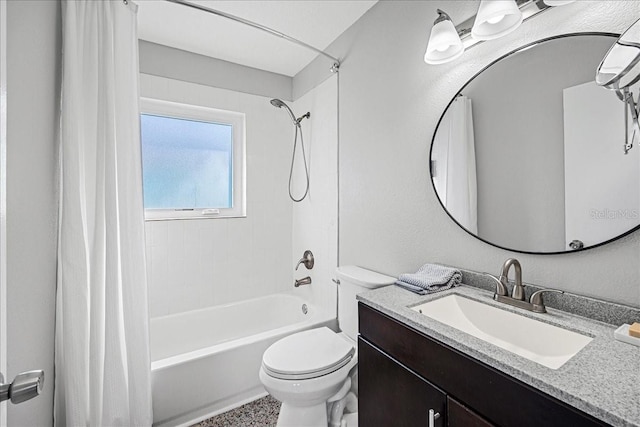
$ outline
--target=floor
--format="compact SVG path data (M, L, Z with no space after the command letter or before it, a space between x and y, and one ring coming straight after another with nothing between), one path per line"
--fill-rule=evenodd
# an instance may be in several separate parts
M271 427L275 426L278 418L280 407L280 402L268 395L268 396L249 403L230 411L205 420L191 427Z

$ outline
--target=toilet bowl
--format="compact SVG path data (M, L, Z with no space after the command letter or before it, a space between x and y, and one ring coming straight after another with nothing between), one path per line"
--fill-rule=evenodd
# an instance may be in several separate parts
M345 395L351 387L343 390L351 372L357 364L356 343L342 334L338 334L325 327L294 334L279 341L265 351L259 377L266 390L275 398L282 402L278 423L278 427L326 427L328 424L327 401L341 399L340 392Z
M277 427L315 427L340 426L357 427L357 414L344 414L345 409L349 412L354 412L357 407L357 348L356 340L358 328L356 294L362 291L391 284L396 280L394 278L353 266L337 268L339 301L338 314L339 325L343 332L337 333L326 327L318 328L297 333L284 338L275 343L265 351L259 374L262 384L271 395L282 402Z

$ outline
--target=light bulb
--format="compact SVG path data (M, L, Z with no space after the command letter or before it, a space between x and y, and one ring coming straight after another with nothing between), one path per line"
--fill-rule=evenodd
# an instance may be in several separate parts
M505 35L516 29L521 23L523 19L522 13L519 8L515 0L481 0L471 33L474 39L479 40L491 40Z
M493 18L487 19L487 22L490 24L496 24L504 19L505 15L500 15L498 16Z
M449 16L439 8L437 11L439 15L432 28L424 57L424 61L429 64L441 64L452 61L462 55L464 51L464 47L462 43L455 27Z

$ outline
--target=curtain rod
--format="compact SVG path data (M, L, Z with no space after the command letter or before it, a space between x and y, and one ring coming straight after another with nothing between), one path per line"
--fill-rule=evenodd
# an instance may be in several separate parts
M334 61L331 68L331 72L337 72L340 65L340 60L332 56L321 50L285 34L265 26L228 13L182 0L165 0L168 2L186 6L222 17L241 23L266 32L294 43L311 50Z

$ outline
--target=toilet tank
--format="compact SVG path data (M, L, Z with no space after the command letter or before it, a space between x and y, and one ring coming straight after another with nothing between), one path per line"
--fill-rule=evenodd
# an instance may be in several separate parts
M393 284L397 278L388 276L356 266L342 266L337 268L336 273L340 283L338 287L338 322L341 330L354 340L357 340L358 328L358 311L356 295L365 291Z

